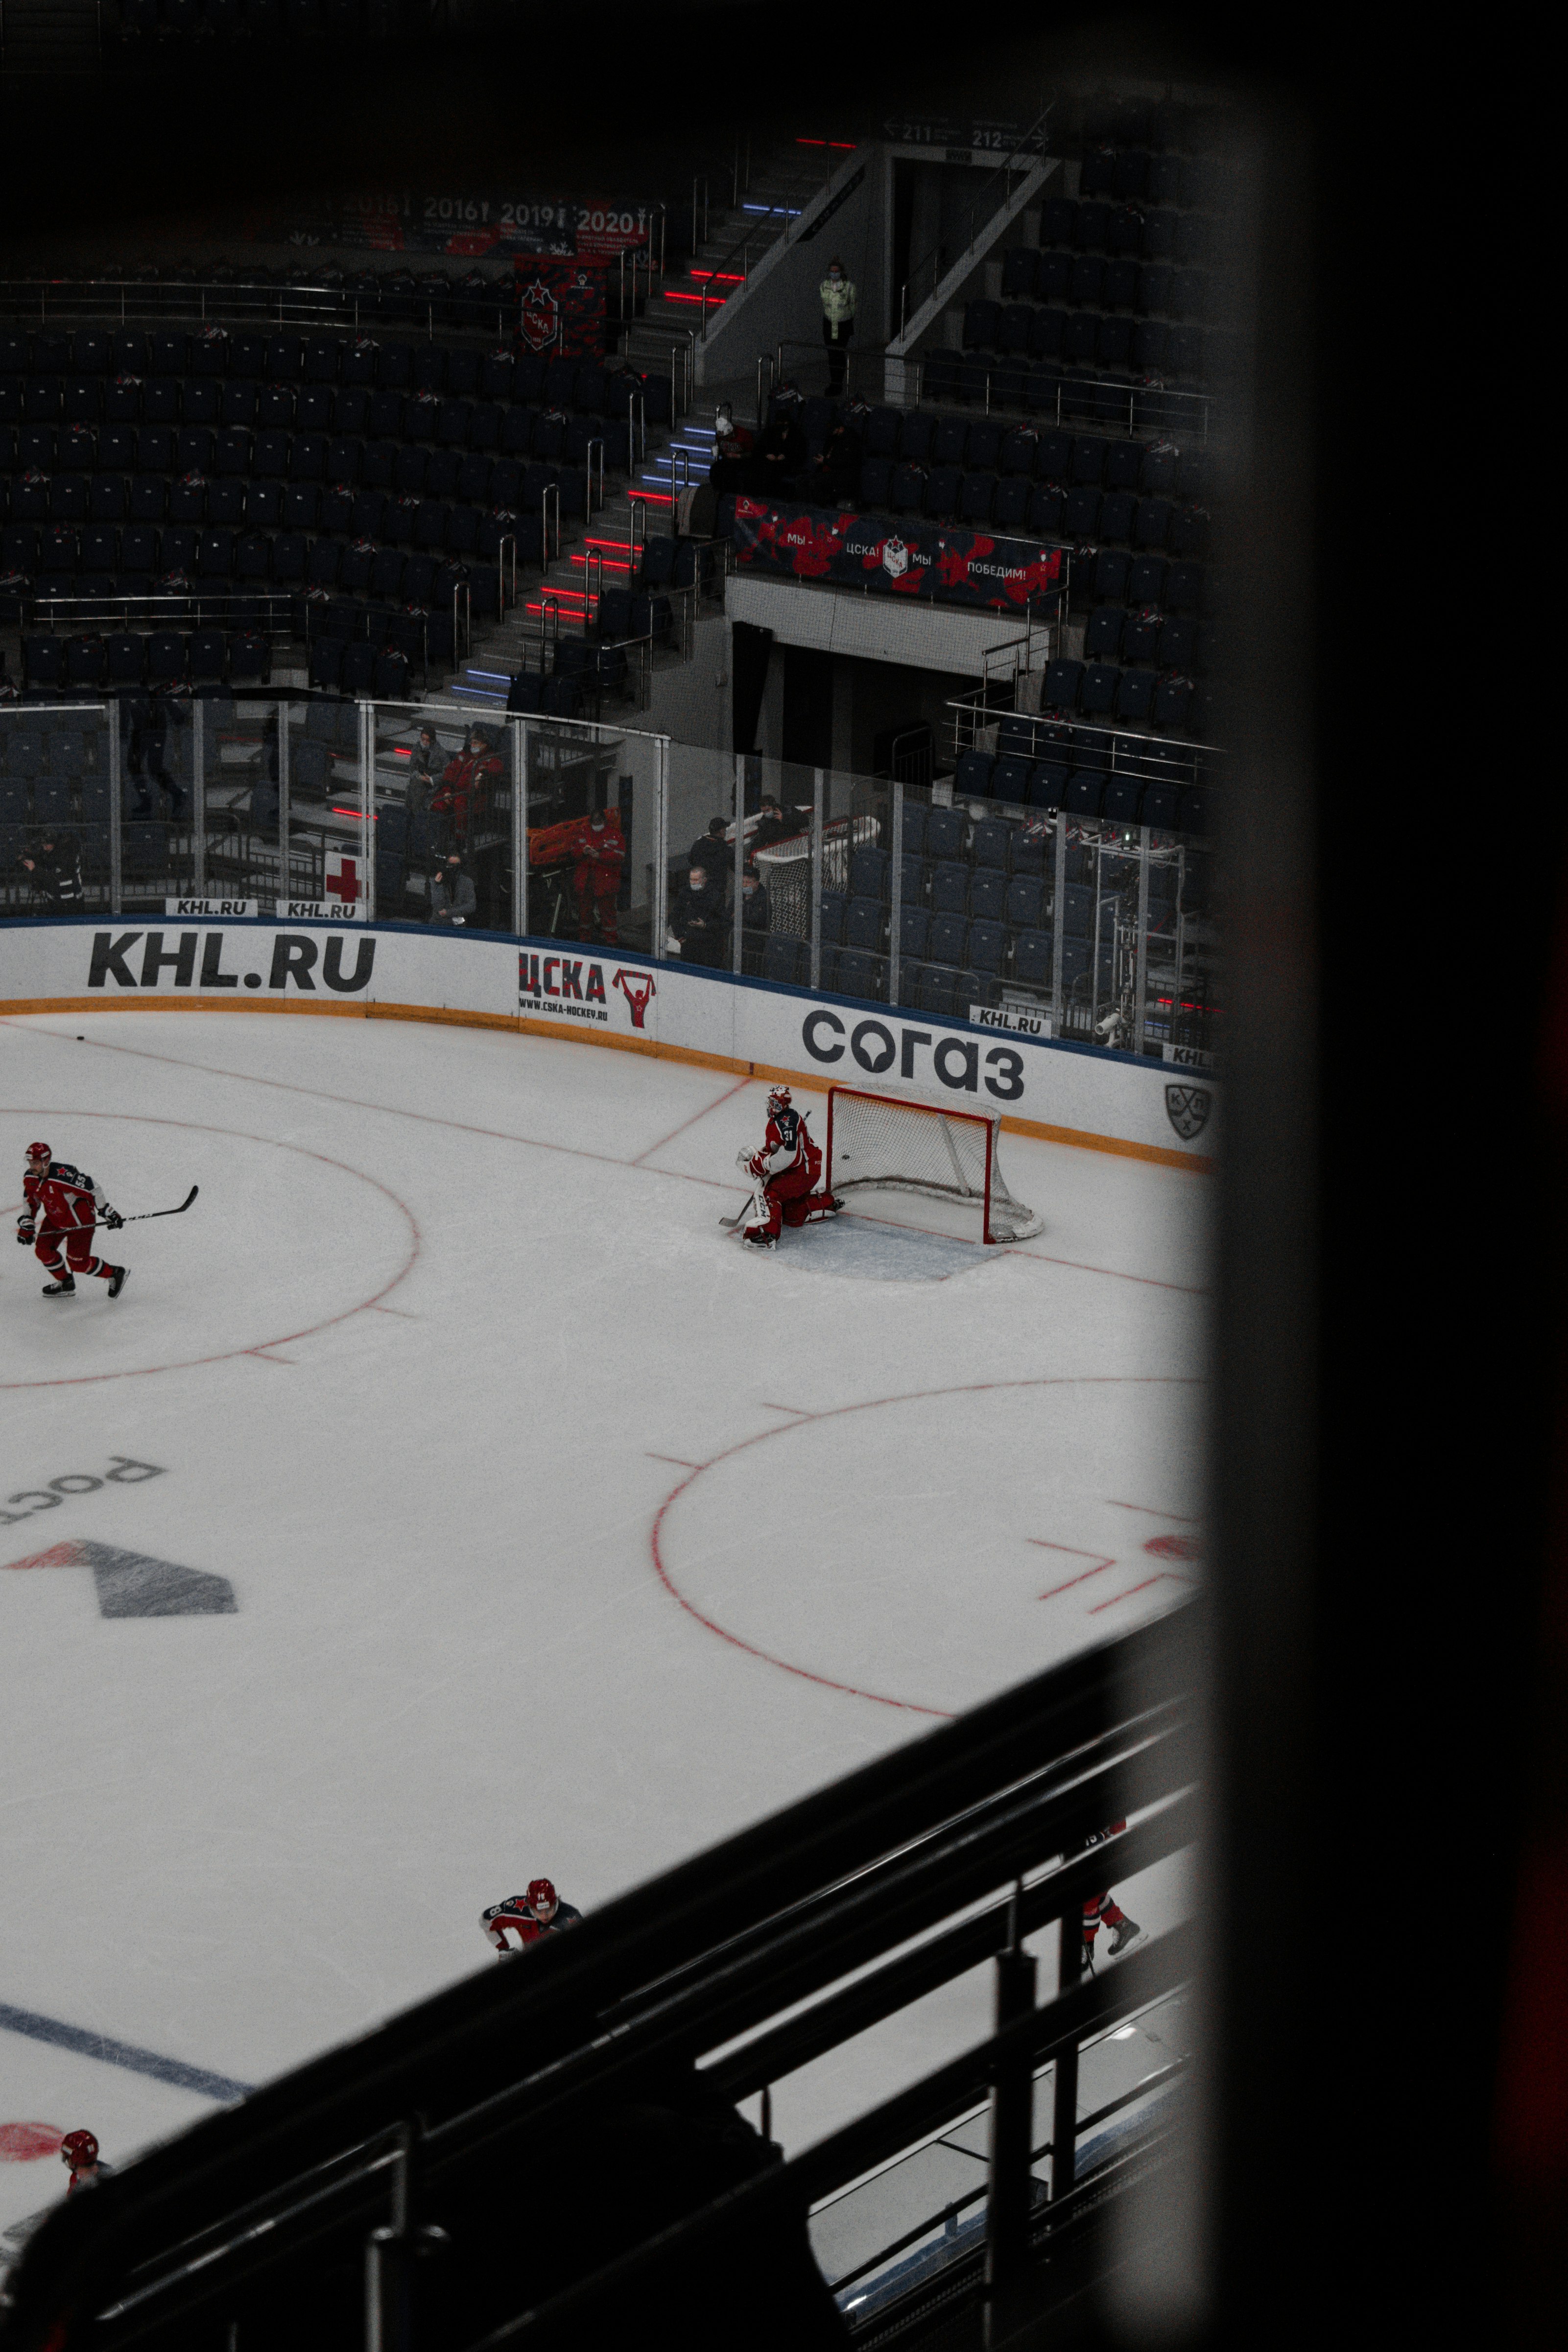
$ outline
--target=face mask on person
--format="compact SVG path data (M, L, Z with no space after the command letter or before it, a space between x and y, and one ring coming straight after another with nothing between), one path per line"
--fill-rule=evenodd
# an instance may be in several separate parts
M830 281L837 283L842 281L843 272L839 268L832 268L828 273Z

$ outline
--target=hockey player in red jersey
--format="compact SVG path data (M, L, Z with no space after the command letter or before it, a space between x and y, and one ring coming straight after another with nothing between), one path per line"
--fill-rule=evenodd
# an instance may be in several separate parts
M1091 1966L1098 1930L1102 1922L1110 1931L1109 1956L1116 1957L1142 1932L1138 1924L1121 1910L1109 1891L1087 1897L1082 1906L1082 1967L1087 1971ZM1086 1852L1110 1836L1119 1834L1127 1828L1125 1819L1112 1822L1106 1831L1085 1836L1079 1850Z
M94 2185L101 2179L110 2174L115 2168L100 2159L99 2143L94 2134L85 2128L68 2132L61 2140L60 2158L69 2169L67 2195Z
M499 1953L504 1956L521 1949L582 1919L580 1911L560 1900L553 1884L544 1877L531 1882L525 1895L510 1896L482 1913L479 1925ZM509 1933L517 1935L518 1944L508 1942Z
M778 1087L770 1091L764 1143L755 1153L739 1155L738 1163L758 1184L758 1198L766 1216L745 1226L742 1238L751 1246L774 1248L784 1222L796 1227L837 1214L843 1204L832 1194L818 1190L823 1153L806 1129L807 1114L795 1110L789 1087Z
M26 1206L17 1226L17 1242L32 1248L52 1278L42 1288L45 1297L74 1296L76 1275L96 1276L107 1281L110 1297L118 1297L128 1276L128 1269L97 1256L91 1250L89 1236L97 1224L117 1231L124 1222L92 1178L68 1163L55 1160L49 1144L37 1141L27 1148L24 1191Z

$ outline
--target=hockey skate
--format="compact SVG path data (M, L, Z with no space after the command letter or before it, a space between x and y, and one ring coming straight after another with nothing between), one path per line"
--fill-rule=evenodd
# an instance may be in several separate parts
M110 1271L110 1276L107 1287L109 1298L117 1298L122 1289L128 1277L129 1269L122 1265L115 1265Z
M748 1245L771 1251L777 1247L776 1237L762 1227L749 1227L742 1233L742 1240Z
M1120 1924L1111 1929L1108 1949L1110 1957L1116 1957L1136 1939L1142 1932L1139 1925L1129 1917L1124 1917Z
M74 1276L68 1272L63 1276L42 1286L42 1295L46 1297L67 1297L75 1295Z

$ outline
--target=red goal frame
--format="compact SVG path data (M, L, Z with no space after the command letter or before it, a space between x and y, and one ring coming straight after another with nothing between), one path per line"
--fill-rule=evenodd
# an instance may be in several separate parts
M833 1169L835 1103L839 1095L983 1128L985 1133L984 1187L982 1207L983 1240L986 1244L998 1244L1004 1237L993 1234L991 1219L995 1162L995 1139L1000 1123L999 1115L964 1109L836 1082L828 1086L825 1181L827 1191L834 1190ZM898 1180L889 1180L889 1189L898 1189ZM913 1190L928 1189L911 1183L906 1188ZM935 1197L946 1197L937 1191Z

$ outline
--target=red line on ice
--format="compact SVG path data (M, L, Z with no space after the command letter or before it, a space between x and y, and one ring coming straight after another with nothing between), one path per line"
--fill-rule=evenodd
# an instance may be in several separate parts
M1199 1377L1177 1375L1108 1376L1048 1376L961 1384L875 1398L829 1409L742 1439L692 1471L668 1493L657 1512L650 1531L650 1556L658 1580L684 1611L712 1633L737 1649L783 1671L831 1690L881 1705L941 1719L950 1719L953 1711L859 1688L777 1656L742 1637L706 1614L679 1588L665 1560L661 1539L668 1512L701 1474L752 1446L792 1434L805 1426L890 1404L921 1402L933 1398L1028 1388L1103 1386L1197 1385Z

